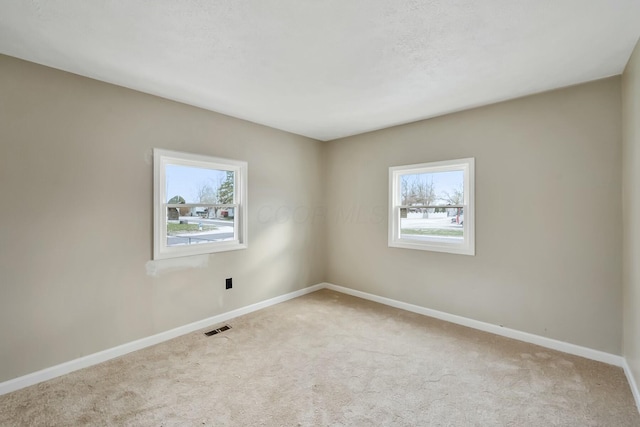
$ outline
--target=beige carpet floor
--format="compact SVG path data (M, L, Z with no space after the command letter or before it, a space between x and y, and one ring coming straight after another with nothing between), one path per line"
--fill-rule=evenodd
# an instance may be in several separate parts
M622 369L481 332L330 291L322 290L227 322L233 329L211 337L196 332L83 370L0 397L0 426L53 426L108 425L157 426L503 426L640 426L640 418Z

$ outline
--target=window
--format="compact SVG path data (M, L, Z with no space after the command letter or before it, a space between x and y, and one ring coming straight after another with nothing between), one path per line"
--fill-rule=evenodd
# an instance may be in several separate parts
M154 149L154 259L163 259L247 248L247 163L239 161L158 149Z
M471 255L475 255L474 232L474 158L392 167L389 170L390 191L389 214L389 247L426 250Z

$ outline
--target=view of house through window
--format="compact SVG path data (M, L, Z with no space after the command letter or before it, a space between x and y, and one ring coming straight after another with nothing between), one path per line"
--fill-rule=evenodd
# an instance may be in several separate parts
M400 231L402 237L420 238L420 236L444 236L452 238L462 239L464 235L464 173L460 170L455 171L411 174L402 175L400 179L401 191L401 202L400 217Z
M216 241L235 240L237 229L235 220L234 187L234 171L211 169L169 164L166 168L166 184L167 206L166 237L168 246L198 244Z
M241 249L247 248L247 224L246 220L247 200L247 162L158 149L154 149L154 259L160 259Z
M401 248L426 250L471 255L475 255L474 222L474 158L461 159L392 167L389 170L389 201L389 246Z

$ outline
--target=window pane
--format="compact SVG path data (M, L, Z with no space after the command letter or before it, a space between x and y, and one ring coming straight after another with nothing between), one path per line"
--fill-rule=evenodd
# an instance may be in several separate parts
M474 176L475 162L474 158L460 159L389 167L390 192L389 197L389 224L388 243L389 247L451 253L475 256L474 191Z
M222 204L230 204L234 203L234 171L222 170L176 165L166 165L166 187L167 203L199 203Z
M231 240L236 240L234 233L235 220L234 208L194 207L196 208L167 208L167 246L190 245L220 241Z
M154 148L153 153L154 165L154 235L153 256L154 260L246 249L248 231L246 202L247 198L247 162L190 153L185 153Z
M464 213L462 208L441 208L417 209L400 209L407 211L405 216L401 215L400 220L401 234L400 238L418 239L440 237L445 238L464 239Z
M414 174L404 174L400 176L401 205L445 205L449 204L454 205L463 204L464 198L463 188L464 186L464 172L461 170L454 171Z

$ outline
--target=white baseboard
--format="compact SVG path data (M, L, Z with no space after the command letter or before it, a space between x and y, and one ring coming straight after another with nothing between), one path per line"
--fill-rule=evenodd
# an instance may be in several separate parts
M628 381L637 406L639 413L640 411L640 390L636 381L633 373L631 369L626 360L623 360L623 368Z
M328 283L322 283L205 319L86 356L0 383L0 395L26 387L127 354L222 322L325 288L364 299L476 329L571 354L606 363L624 368L637 404L640 410L640 395L637 384L624 358L620 356L532 334L511 329L411 304Z
M192 332L271 306L324 288L326 284L318 284L247 306L163 332L115 347L79 358L7 381L0 383L0 395L4 394L45 381L81 369L101 363L106 361L177 337Z
M622 356L612 354L532 334L451 314L375 295L328 283L323 285L328 289L376 302L386 305L435 318L457 324L479 330L534 344L551 349L609 364L622 367L624 360Z

